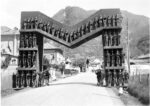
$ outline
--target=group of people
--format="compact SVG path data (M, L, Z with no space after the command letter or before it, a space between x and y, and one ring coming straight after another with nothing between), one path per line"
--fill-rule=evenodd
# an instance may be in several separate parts
M31 87L38 87L46 85L49 85L49 81L56 80L56 76L54 75L55 73L53 72L57 71L55 69L57 68L53 65L49 66L50 65L45 65L47 66L43 66L43 71L29 70L18 70L16 74L13 74L13 82L14 88L18 88ZM65 65L62 63L58 68L60 71L62 76L64 75Z
M104 69L98 69L97 71L96 69L97 81L97 85L100 86L100 85L103 86L110 86L108 87L113 86L124 86L124 83L127 83L129 78L129 76L128 72L121 69L119 70L105 70L105 71L104 73Z
M16 88L33 87L39 87L45 85L49 85L49 82L51 75L49 71L49 70L46 69L46 70L38 72L32 70L26 71L27 70L18 71L16 75L15 73L13 76L13 80L14 86Z
M122 50L116 50L118 49L114 50L108 49L110 50L106 50L103 52L105 52L104 56L105 62L105 66L108 67L118 66L122 66L122 64L124 61L124 56L122 52L120 51Z
M100 27L112 27L119 26L120 22L120 14L115 14L117 15L109 16L101 16L103 15L97 16L95 17L86 23L82 24L82 25L75 29L69 30L65 28L58 27L58 25L53 22L44 22L44 20L40 19L36 18L38 17L32 18L34 17L25 19L22 21L22 27L20 28L25 29L40 29L47 32L48 33L65 41L66 42L70 43L71 42L86 34L91 32L91 31L96 29Z

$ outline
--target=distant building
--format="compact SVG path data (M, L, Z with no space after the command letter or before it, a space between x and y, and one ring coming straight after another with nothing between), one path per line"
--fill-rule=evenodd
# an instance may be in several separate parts
M137 60L143 63L150 63L150 53L144 55L138 56L136 60Z
M138 57L130 60L130 64L138 64L143 63L141 64L146 63L150 63L150 53L147 54L138 56Z
M49 59L50 64L59 64L65 60L65 59L63 55L63 51L59 48L52 45L48 43L45 43L44 46L44 57L45 55L47 59Z
M20 34L18 29L16 28L13 29L13 30L5 26L1 26L1 54L9 54L14 56L18 56L19 41L19 38Z

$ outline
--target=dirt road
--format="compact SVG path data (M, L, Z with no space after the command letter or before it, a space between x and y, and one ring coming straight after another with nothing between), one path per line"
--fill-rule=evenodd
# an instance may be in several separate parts
M2 106L124 106L123 102L120 99L112 90L111 88L100 87L96 86L96 78L95 74L91 72L86 72L88 73L81 73L77 75L71 77L65 78L61 80L51 83L50 86L48 86L32 89L28 91L19 93L6 97L2 98Z

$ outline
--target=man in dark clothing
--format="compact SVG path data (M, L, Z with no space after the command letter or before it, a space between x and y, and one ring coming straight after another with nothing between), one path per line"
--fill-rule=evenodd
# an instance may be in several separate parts
M101 78L101 71L102 70L98 69L94 72L96 72L97 78L97 85L100 86Z
M86 61L87 69L89 65L89 59L87 59Z
M49 80L50 74L48 70L46 69L44 72L44 76L45 84L48 85L49 85Z

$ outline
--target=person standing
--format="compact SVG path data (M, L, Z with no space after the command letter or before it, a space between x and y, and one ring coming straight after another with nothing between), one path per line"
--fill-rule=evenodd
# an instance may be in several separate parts
M64 62L61 62L60 69L62 77L64 77L65 64Z
M86 63L87 69L89 66L89 58L88 60L87 58Z

